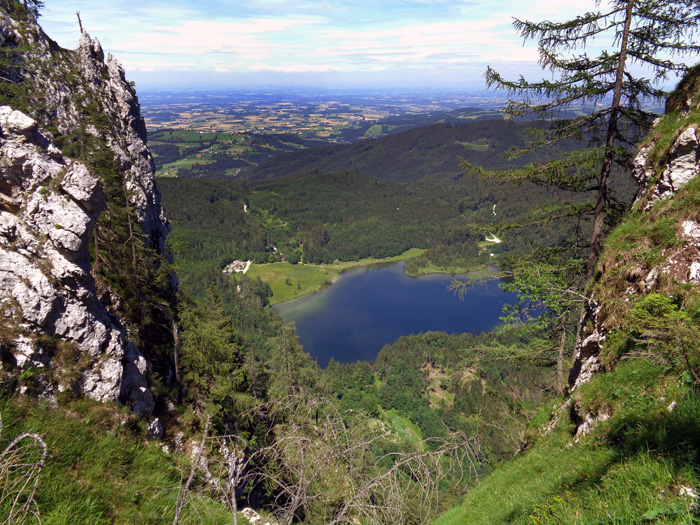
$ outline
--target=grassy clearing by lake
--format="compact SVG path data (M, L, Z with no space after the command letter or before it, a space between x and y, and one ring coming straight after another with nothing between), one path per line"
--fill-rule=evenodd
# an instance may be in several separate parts
M298 264L294 265L282 262L252 266L247 274L253 278L258 277L271 287L273 294L270 303L275 304L293 299L318 290L329 285L342 269L338 268Z
M255 265L251 265L247 275L252 278L258 277L271 287L273 294L270 303L275 304L294 299L319 290L331 284L343 270L356 266L404 260L421 255L425 249L412 248L402 254L384 259L378 259L368 258L357 261L343 262L338 262L328 265L321 265L278 263Z

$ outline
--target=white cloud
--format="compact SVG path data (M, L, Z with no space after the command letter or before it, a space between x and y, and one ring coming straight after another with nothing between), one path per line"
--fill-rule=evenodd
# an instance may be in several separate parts
M58 1L50 3L41 20L49 34L66 47L76 47L78 35L75 11L79 9L86 30L100 39L106 51L114 53L128 71L200 71L234 72L257 71L296 72L408 71L419 68L443 72L451 68L458 72L483 70L487 63L533 68L538 59L535 43L524 46L511 24L514 16L534 20L549 18L564 20L594 7L594 0L577 0L575 7L570 2L502 0L499 4L489 0L235 0L200 0L196 3L185 0L119 0L97 3L92 0L76 0L70 4Z

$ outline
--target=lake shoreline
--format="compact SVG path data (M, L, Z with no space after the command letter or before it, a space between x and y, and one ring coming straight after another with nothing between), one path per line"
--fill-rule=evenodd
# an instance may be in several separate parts
M372 261L364 261L354 264L351 262L343 262L343 267L334 275L330 281L321 285L313 290L306 291L295 296L282 301L270 302L270 306L275 306L289 302L313 294L324 291L337 282L340 277L345 273L361 267L376 266L404 262L409 258L397 258L399 255L385 259L380 259ZM497 272L498 268L491 264L481 266L474 269L458 269L466 271L454 271L447 269L438 269L425 272L411 273L404 271L405 275L412 278L418 278L433 275L448 275L466 277L470 279L483 277ZM314 266L326 268L334 265L304 265L307 266Z
M273 309L286 321L294 323L301 345L324 367L331 357L339 362L372 361L384 345L393 343L401 336L430 331L442 331L446 333L460 333L489 331L499 324L504 302L514 302L514 294L501 291L498 281L480 283L477 275L471 274L472 278L477 278L466 297L462 298L450 290L453 279L447 272L413 278L405 274L405 262L393 261L391 263L357 266L342 273L343 279L327 289L300 297L298 301L288 301L274 305ZM458 274L454 279L466 283L470 277ZM484 271L493 272L497 270L493 268Z
M381 259L362 259L358 261L337 261L331 264L293 264L280 262L267 264L253 265L248 273L249 277L254 278L258 277L272 288L273 295L269 304L274 305L296 299L309 294L324 290L337 281L341 273L352 268L388 263L409 259L423 254L426 250L413 248L401 254Z

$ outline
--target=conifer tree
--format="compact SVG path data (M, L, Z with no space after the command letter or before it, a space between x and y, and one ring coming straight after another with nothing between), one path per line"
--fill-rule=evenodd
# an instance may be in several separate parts
M45 5L42 0L24 0L24 5L25 9L29 12L37 19L40 15L40 11Z
M208 293L206 303L199 302L191 299L184 301L180 309L180 325L182 329L182 354L181 359L184 383L187 390L187 400L192 402L198 410L205 409L224 420L228 419L242 409L247 409L252 401L247 391L247 379L243 365L243 356L232 321L224 309L222 299L213 287Z
M522 169L499 174L485 172L471 166L464 166L487 176L511 180L526 180L576 191L595 191L597 196L593 212L593 225L587 269L587 279L592 278L601 248L610 196L610 176L614 163L629 167L631 151L640 135L649 129L654 116L641 107L646 101L663 101L667 95L662 86L670 73L681 74L688 69L685 63L674 60L698 53L700 46L695 41L700 20L700 3L695 0L611 0L605 3L598 0L598 11L586 13L566 22L534 22L515 20L514 26L525 40L532 39L538 43L541 68L552 71L554 79L529 82L522 77L515 81L505 80L489 66L485 74L487 86L506 90L513 99L509 101L505 114L511 117L533 115L545 118L555 117L558 112L577 104L594 108L576 119L556 122L549 131L542 131L527 151L559 143L564 140L586 136L596 139L590 147L582 151L568 152L552 163L531 164ZM598 45L607 40L609 45L596 56L589 56L584 50L594 43ZM600 9L603 3L608 9Z

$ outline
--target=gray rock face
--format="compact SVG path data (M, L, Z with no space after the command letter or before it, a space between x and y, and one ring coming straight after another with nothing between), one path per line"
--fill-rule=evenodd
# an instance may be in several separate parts
M124 331L110 316L97 298L94 279L90 273L89 239L96 220L105 203L98 179L83 164L64 157L40 130L36 121L4 105L0 110L0 278L0 307L5 317L22 330L15 339L12 351L17 366L51 369L58 391L72 390L100 401L121 401L131 404L138 415L149 416L154 404L145 379L145 360L133 343L127 343ZM54 365L56 349L45 348L40 335L58 337L77 351L81 362L78 376Z
M580 419L575 422L576 424L574 443L576 443L592 429L598 423L610 419L610 415L606 412L595 413L585 413ZM573 414L580 412L580 407L576 405L573 408Z
M689 219L682 222L681 227L680 236L684 242L682 248L675 250L667 259L661 271L675 282L680 283L691 283L696 285L700 285L700 224L694 220Z
M111 288L100 292L110 302L100 303L90 266L89 243L95 222L105 205L99 173L91 173L86 166L66 157L54 142L50 129L66 137L84 129L113 151L147 244L161 254L169 231L154 178L155 165L146 145L146 129L136 94L117 59L105 56L99 42L83 32L77 51L62 50L31 21L17 22L0 4L0 47L21 50L15 58L20 67L10 69L6 74L11 81L23 84L25 114L8 107L0 108L0 310L14 340L1 342L11 347L15 366L40 368L48 386L38 395L50 398L56 392L70 391L104 401L121 401L143 416L151 416L155 402L146 382L146 361L136 346L128 340L114 309L121 300Z
M150 439L154 439L161 440L164 435L164 429L158 418L155 418L147 423L147 437Z
M648 165L648 157L655 144L648 144L642 147L634 161L634 174L640 185L637 202L646 197L645 209L650 208L655 202L670 198L681 188L700 173L700 143L697 126L689 126L681 131L668 152L668 161L659 180L654 183L654 173ZM652 292L658 284L660 274L676 282L700 284L700 224L694 220L688 219L679 224L679 235L683 240L683 247L670 253L662 267L646 269L640 268L634 271L638 284L629 283L625 295L629 297L635 294ZM600 352L606 339L605 317L602 306L596 301L595 297L591 297L584 312L581 324L581 330L575 350L575 362L569 377L569 387L571 391L590 380L594 373L601 369Z
M110 54L105 61L102 47L97 39L91 39L87 33L82 33L77 54L79 67L88 87L104 104L103 113L110 117L111 130L106 135L107 141L121 165L121 169L127 178L127 187L132 205L135 209L144 234L150 245L159 252L163 251L166 237L170 230L161 205L161 196L155 184L155 164L151 154L146 145L147 131L135 90L126 79L122 65Z
M657 201L669 198L692 179L700 173L700 141L698 137L698 127L690 126L680 133L669 152L669 159L659 180L654 183L654 173L647 163L649 154L653 145L647 145L641 148L634 162L634 175L640 185L637 201L651 192L650 197L645 206L646 210Z
M588 301L581 324L581 329L575 349L575 360L569 376L569 388L571 392L582 384L587 383L596 372L600 370L601 366L599 351L606 338L605 323L600 319L601 307L592 295Z
M136 211L145 237L152 247L162 253L169 228L161 206L161 196L154 182L155 164L146 144L147 132L134 87L126 80L124 70L118 61L109 54L106 58L99 41L85 33L81 35L78 49L73 52L61 49L44 34L40 27L27 22L20 23L12 18L0 3L0 45L30 47L24 54L24 64L32 64L28 83L36 118L43 127L55 126L60 134L69 135L84 125L92 135L104 137L121 165L122 172L126 175L130 203ZM11 69L9 73L13 80L20 79L25 68ZM95 122L98 116L100 121L97 129Z

